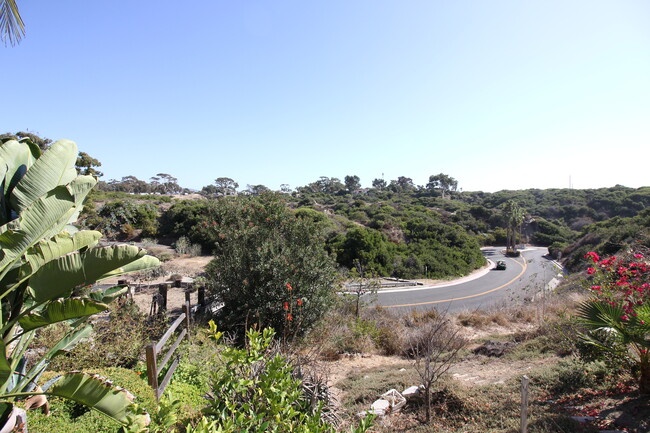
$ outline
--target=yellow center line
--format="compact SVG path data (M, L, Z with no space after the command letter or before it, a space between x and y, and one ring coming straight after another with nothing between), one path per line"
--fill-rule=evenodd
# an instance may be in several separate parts
M425 305L449 302L467 299L478 297L493 292L497 291L513 283L521 277L525 272L527 268L527 263L526 259L522 255L523 264L516 260L512 260L518 264L522 267L522 271L514 278L508 282L500 286L481 293L461 297L442 300L424 302L407 304L396 305L382 306L382 308L391 308L408 307Z

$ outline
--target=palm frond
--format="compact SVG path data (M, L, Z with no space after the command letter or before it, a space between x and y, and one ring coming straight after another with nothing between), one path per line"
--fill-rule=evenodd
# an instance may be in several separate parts
M6 47L8 41L13 46L23 38L25 34L25 27L21 17L15 0L0 0L0 38L2 39Z

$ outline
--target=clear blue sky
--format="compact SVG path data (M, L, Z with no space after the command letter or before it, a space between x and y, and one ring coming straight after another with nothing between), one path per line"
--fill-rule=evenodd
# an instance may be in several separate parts
M355 173L367 187L374 178L411 177L416 184L425 184L430 174L445 173L455 177L463 191L563 187L592 188L620 184L636 188L650 183L650 1L432 1L333 0L91 1L17 1L27 28L26 38L16 47L1 47L3 84L0 132L31 131L53 139L68 138L103 163L104 180L131 175L147 180L160 171L177 176L181 185L198 189L225 175L241 184L263 184L276 190L284 182L295 188L325 176L339 178Z

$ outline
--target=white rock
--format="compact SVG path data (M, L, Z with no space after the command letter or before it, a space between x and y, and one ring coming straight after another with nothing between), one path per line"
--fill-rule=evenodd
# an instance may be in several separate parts
M391 405L389 401L384 399L379 399L372 403L370 412L379 415L383 415L390 411L390 409Z
M406 398L407 400L416 397L420 394L420 390L418 386L411 386L406 389L402 392L402 396Z

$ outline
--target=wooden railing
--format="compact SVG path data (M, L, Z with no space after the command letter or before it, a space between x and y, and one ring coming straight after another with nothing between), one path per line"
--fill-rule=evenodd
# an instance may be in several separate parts
M189 339L191 319L190 299L190 292L185 292L185 303L182 307L182 313L171 325L158 342L150 344L146 346L146 359L148 382L153 389L157 399L159 399L163 393L180 361L180 355L176 354L176 356L167 370L163 378L159 380L161 374L185 337ZM179 327L181 330L173 344L169 347L164 355L162 353L165 345Z

